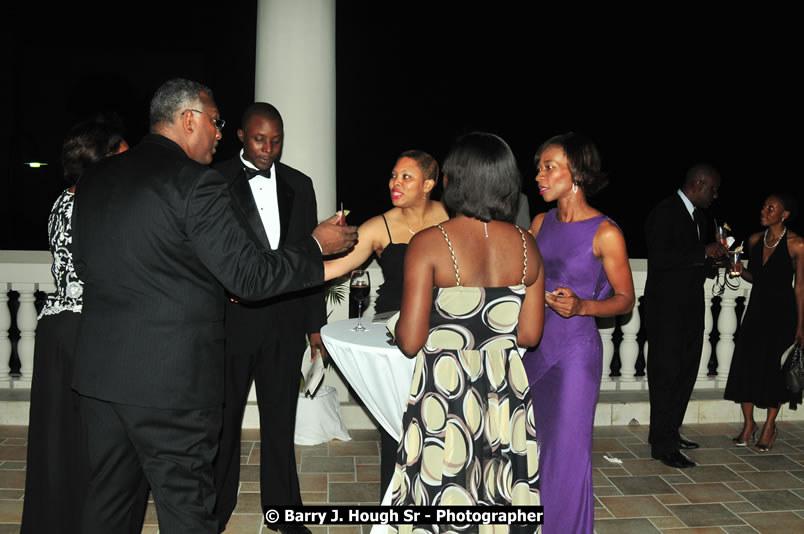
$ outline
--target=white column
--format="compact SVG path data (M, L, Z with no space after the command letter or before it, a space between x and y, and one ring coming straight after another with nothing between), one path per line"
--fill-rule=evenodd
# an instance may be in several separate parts
M258 4L255 79L255 95L257 101L265 101L275 105L283 117L285 138L282 161L310 176L314 184L317 200L319 220L332 215L336 209L336 165L335 144L336 140L335 85L335 0L260 0Z
M0 371L0 384L6 388L10 386L10 361L12 346L8 334L11 323L11 315L8 306L8 283L0 283Z
M35 306L35 298L36 284L22 283L17 284L12 284L13 289L19 292L19 307L17 315L17 326L20 332L20 338L18 342L17 349L21 364L21 379L19 385L30 385L33 372L33 362L35 339L35 332L37 324L37 316Z

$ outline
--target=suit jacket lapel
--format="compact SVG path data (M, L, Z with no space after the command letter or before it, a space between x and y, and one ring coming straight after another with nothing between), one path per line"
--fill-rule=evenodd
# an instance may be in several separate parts
M295 195L293 189L287 181L283 174L279 172L278 165L275 165L277 184L276 182L277 197L277 201L279 209L280 223L280 247L284 246L287 237L290 221L294 197Z
M263 248L270 249L270 244L255 202L247 179L244 172L241 170L231 184L230 189L235 206L240 209L254 235Z
M698 228L698 224L690 214L685 204L678 194L675 195L679 212L679 217L683 220L694 238L696 242L701 240L700 239ZM705 217L702 212L699 216ZM704 229L701 227L701 236Z

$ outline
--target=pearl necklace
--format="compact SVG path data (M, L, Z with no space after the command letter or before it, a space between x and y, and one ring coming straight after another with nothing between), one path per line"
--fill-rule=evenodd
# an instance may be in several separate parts
M767 238L768 236L769 228L767 228L764 234L763 239L763 243L765 247L769 249L773 249L777 247L786 233L786 228L785 226L778 239L772 245L768 244Z

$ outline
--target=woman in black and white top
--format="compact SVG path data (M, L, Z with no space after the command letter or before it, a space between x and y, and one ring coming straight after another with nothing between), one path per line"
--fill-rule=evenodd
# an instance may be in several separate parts
M82 307L83 284L75 272L72 255L72 232L71 223L75 186L86 167L103 158L128 150L128 145L122 136L122 125L116 116L99 116L76 124L66 135L62 152L64 178L70 185L56 200L49 216L48 231L56 291L48 295L37 326L30 406L26 480L21 533L61 532L66 533L79 532L81 512L88 479L84 434L80 420L78 396L71 388L75 341Z

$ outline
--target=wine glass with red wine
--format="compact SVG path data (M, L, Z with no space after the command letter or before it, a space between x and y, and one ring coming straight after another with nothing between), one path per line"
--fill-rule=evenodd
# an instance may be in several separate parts
M358 311L358 320L357 325L351 330L361 332L369 330L362 325L361 318L363 305L368 302L370 295L370 280L368 271L364 270L355 270L351 273L350 284L350 297L357 301L359 306Z

